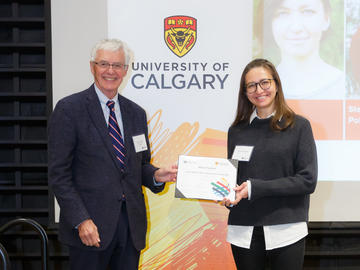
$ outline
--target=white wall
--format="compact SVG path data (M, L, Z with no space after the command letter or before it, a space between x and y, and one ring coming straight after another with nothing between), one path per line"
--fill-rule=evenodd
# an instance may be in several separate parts
M51 2L52 43L53 83L53 104L55 105L59 99L72 93L87 89L93 81L89 66L90 54L92 48L95 44L99 40L107 37L107 8L106 1L98 0L55 0Z

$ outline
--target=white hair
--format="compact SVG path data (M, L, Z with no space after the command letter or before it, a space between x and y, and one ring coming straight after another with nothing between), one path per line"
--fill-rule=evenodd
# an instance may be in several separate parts
M98 50L115 51L121 50L124 52L125 60L125 64L128 65L130 60L130 50L124 42L118 39L104 39L100 41L93 47L93 48L91 52L91 61L95 61L95 60Z

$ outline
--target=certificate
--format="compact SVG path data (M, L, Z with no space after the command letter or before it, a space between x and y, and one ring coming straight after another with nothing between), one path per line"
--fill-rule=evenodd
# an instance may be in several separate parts
M236 185L237 179L237 167L238 161L219 158L202 157L179 155L178 169L175 193L175 197L180 198L202 199L209 200L222 200L223 198L227 198L231 200L235 200L235 193L233 189Z

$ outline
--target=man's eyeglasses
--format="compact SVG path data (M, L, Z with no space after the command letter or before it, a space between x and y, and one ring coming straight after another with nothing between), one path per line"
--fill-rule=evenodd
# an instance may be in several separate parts
M102 61L98 62L94 61L92 62L100 67L100 68L105 69L109 69L111 66L113 70L120 70L122 69L126 70L128 69L128 65L127 65L120 63L111 63L104 61Z
M268 90L271 86L271 81L275 79L263 79L256 83L254 82L252 82L246 85L246 91L248 94L252 94L252 93L256 92L257 88L257 84L258 85L264 90Z

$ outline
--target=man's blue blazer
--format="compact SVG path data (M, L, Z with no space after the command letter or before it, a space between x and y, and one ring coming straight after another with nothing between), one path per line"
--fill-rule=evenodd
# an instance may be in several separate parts
M101 241L101 249L105 249L113 238L120 214L123 194L125 195L131 237L136 248L141 251L145 246L147 223L146 210L142 186L147 187L156 193L163 190L164 185L158 186L154 185L153 175L157 168L150 164L150 155L146 114L142 108L133 102L118 94L124 130L125 145L126 149L125 171L122 171L116 158L102 109L93 85L88 89L64 98L58 102L49 120L48 139L49 182L61 208L59 230L59 239L67 245L89 249L96 249L92 247L86 247L80 240L76 226L86 219L92 219L98 228ZM136 153L133 142L133 136L145 134L148 150Z

